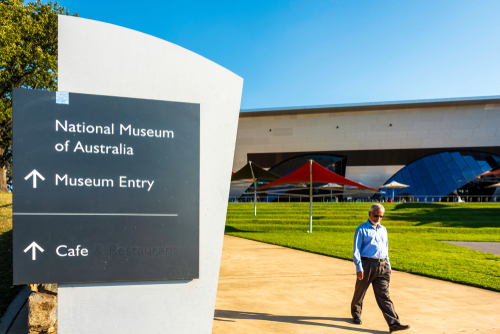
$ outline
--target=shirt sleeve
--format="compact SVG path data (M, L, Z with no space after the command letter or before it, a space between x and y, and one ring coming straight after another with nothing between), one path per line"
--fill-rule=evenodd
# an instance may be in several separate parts
M386 230L386 242L387 254L386 258L390 271L391 269L392 271L391 266L389 259L389 253L388 238L388 234Z
M360 255L363 237L362 234L361 229L358 228L355 233L354 239L353 260L356 266L356 270L357 272L361 271L362 273L363 269L361 258L361 253Z

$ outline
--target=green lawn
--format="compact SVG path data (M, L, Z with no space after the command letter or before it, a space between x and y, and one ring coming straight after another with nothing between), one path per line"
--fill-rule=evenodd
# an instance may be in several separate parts
M382 224L388 228L391 264L394 269L469 285L500 291L500 257L495 255L448 244L440 241L491 241L500 242L500 204L474 203L398 204L385 204L386 210L385 217ZM352 260L353 237L356 227L366 221L370 203L313 203L313 234L306 233L309 225L309 203L259 203L257 217L253 217L253 204L231 203L228 207L226 226L226 234L288 247L343 259Z
M12 194L0 193L0 316L4 312L21 287L19 286L13 286L12 281L13 276L12 267Z

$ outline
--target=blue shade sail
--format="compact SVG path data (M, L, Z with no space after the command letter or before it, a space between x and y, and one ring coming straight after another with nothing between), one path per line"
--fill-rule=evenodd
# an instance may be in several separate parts
M395 194L404 196L427 196L426 201L438 201L443 197L450 195L476 179L478 175L490 170L500 164L500 157L486 153L467 151L451 151L430 155L415 161L409 164L392 176L385 184L395 181L411 186L409 188L403 189L396 189Z

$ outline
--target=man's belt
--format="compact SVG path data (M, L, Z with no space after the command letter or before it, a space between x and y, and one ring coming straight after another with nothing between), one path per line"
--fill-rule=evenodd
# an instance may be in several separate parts
M363 259L368 260L374 262L384 262L387 260L385 259L380 259L365 257L360 257Z

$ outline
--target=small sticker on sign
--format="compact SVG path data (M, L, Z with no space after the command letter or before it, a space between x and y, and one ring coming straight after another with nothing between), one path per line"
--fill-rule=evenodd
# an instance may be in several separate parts
M56 94L56 103L59 104L69 104L69 92L63 92L57 91Z

